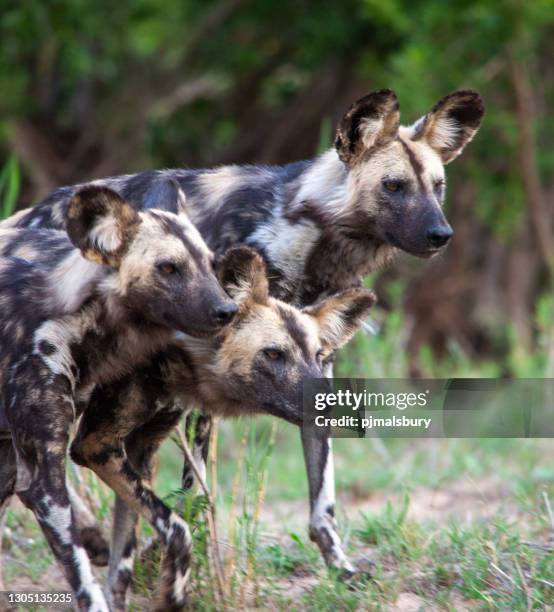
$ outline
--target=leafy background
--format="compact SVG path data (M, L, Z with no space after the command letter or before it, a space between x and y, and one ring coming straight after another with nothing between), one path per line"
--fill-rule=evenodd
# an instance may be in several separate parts
M353 100L376 88L390 87L398 93L404 122L414 121L450 90L469 87L480 90L488 110L482 130L466 152L448 168L447 214L457 233L445 253L428 262L401 255L393 266L366 279L379 294L375 337L360 333L340 355L339 373L369 376L554 376L554 334L553 271L554 124L550 117L554 95L554 2L550 0L387 0L121 0L116 3L105 0L4 0L0 8L0 155L4 158L0 180L1 215L36 202L60 185L149 168L183 166L198 167L229 163L283 163L313 156L332 144L335 123ZM298 437L291 427L260 420L255 423L221 423L217 471L220 482L218 502L238 525L235 530L236 572L229 588L228 608L244 609L246 601L274 609L544 609L554 604L553 444L537 440L336 441L337 471L342 528L349 550L367 552L378 564L376 581L362 590L347 588L328 577L305 535L306 485ZM34 525L17 505L9 515L7 580L35 579L37 584L59 585L60 575L48 576L50 559ZM172 444L164 449L158 489L176 499L181 458ZM201 566L195 571L196 608L217 609L210 582ZM109 515L110 496L92 479L84 491L102 520ZM201 521L196 530L197 548L203 549ZM18 529L30 539L17 540Z
M549 272L553 258L552 218L554 127L547 111L552 105L554 4L551 0L523 1L361 0L250 0L132 0L87 2L83 0L5 2L0 13L0 151L20 164L22 179L19 207L36 201L59 185L154 167L207 166L229 162L281 163L309 157L331 144L336 120L354 99L373 89L391 87L399 94L404 121L411 122L429 109L439 97L456 88L471 87L480 90L489 108L483 128L464 156L449 169L448 214L457 234L446 254L428 263L405 257L370 281L378 287L385 328L389 324L385 312L402 313L404 369L413 374L430 374L427 351L444 358L493 361L502 373L540 372L549 367L543 332L552 312ZM543 358L530 356L541 349Z

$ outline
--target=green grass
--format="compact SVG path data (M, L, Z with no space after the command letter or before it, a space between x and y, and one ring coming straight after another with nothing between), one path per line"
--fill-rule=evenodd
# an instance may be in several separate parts
M218 463L219 517L223 532L230 527L227 523L233 501L232 484L236 473L241 440L246 427L248 443L242 474L240 501L235 512L236 529L234 543L236 570L228 603L231 610L259 601L276 610L384 610L409 593L426 608L458 610L460 603L477 609L512 610L543 609L554 605L554 531L545 500L554 505L554 446L547 440L384 440L384 447L391 460L388 464L368 440L336 440L337 484L343 501L339 508L340 527L351 556L365 554L377 565L372 582L346 585L324 567L316 548L307 540L304 519L307 494L298 432L284 425L278 427L273 454L267 455L270 419L259 419L253 422L228 423L223 426ZM204 559L199 559L195 568L194 598L196 610L217 610ZM442 515L423 516L413 507L427 497L446 491L452 492L452 503ZM266 470L269 486L264 495L268 512L252 527L255 505ZM206 531L195 527L196 551L206 551ZM276 521L271 510L277 505L291 513L284 522ZM365 499L371 502L371 510L364 510ZM487 512L490 503L495 505L494 513ZM255 572L247 574L249 563ZM163 453L173 453L168 445Z
M270 418L220 424L218 467L218 517L224 539L229 535L230 515L234 512L234 536L223 554L233 557L235 566L229 580L228 609L242 609L259 603L274 610L385 610L409 596L425 609L457 610L462 606L483 610L541 610L554 606L554 532L545 499L554 505L554 445L548 440L383 440L384 450L374 448L370 440L337 440L335 447L339 496L338 515L341 533L351 556L367 555L375 565L373 580L346 586L325 568L318 552L306 535L307 494L299 435L294 428L279 424L272 453L268 452L272 435ZM27 576L43 587L54 588L40 578L46 576L53 560L37 527L28 512L16 507L8 514L8 525L18 538L8 543L4 573L8 584L17 577ZM206 560L208 536L202 509L206 503L187 496L187 517L193 529L196 553L193 580L194 608L202 611L222 609L214 597L214 586ZM158 490L169 490L166 500L181 509L184 496L177 490L181 459L176 444L169 442L164 446ZM156 561L138 563L134 609L141 609L155 587L157 569ZM97 485L98 514L107 530L110 495ZM433 497L450 494L450 502L433 513L422 512L421 505ZM255 508L262 493L265 510L257 521ZM143 537L153 537L152 529L143 527ZM239 470L238 494L232 491ZM239 455L246 429L244 457Z

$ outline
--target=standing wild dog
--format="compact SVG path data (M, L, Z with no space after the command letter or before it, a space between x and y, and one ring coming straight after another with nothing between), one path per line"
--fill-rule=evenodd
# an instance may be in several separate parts
M116 503L108 586L113 608L124 611L126 590L130 581L136 544L137 513L141 514L155 526L160 517L169 525L179 525L179 519L149 489L153 458L159 446L178 422L187 406L201 404L205 415L233 416L263 413L283 418L296 425L302 425L302 383L307 377L322 378L324 360L352 336L361 324L375 300L374 293L364 289L351 289L300 310L269 296L265 267L260 257L249 249L237 248L230 251L219 265L222 285L239 306L239 311L231 323L218 336L208 339L184 338L153 358L150 364L142 366L116 382L96 388L84 413L70 454L78 464L91 468L120 495ZM192 542L186 530L187 547L163 559L161 586L157 595L156 609L180 609L184 606ZM166 547L181 546L182 540L180 532L177 541L163 541ZM175 567L176 557L183 563Z
M212 269L212 256L194 227L183 214L179 217L166 212L137 212L114 192L104 187L88 187L75 194L65 212L67 233L48 230L10 230L3 237L11 254L0 259L0 412L10 432L17 469L11 478L3 465L0 479L14 488L1 493L0 508L13 490L35 515L58 561L62 566L81 610L108 611L107 606L81 542L66 483L65 458L71 427L85 407L95 386L117 379L170 343L177 330L200 336L215 334L230 321L238 309L219 285ZM155 525L161 534L178 534L180 526L161 521Z
M296 305L303 306L358 283L370 270L389 261L397 249L422 257L431 256L447 244L453 232L441 211L445 193L444 165L455 159L478 131L484 112L482 100L475 91L457 91L440 100L429 113L408 127L400 126L399 106L395 93L382 89L356 101L339 122L334 148L314 159L277 167L229 166L208 170L169 170L146 172L96 181L117 190L138 209L167 207L175 213L181 212L173 179L185 191L191 219L213 251L220 254L232 245L245 244L259 251L268 266L271 294ZM327 562L349 571L355 570L344 554L335 528L333 466L330 442L302 435L310 493L310 535L318 544ZM20 227L62 227L65 207L77 187L65 187L57 190L33 208L21 212L3 223Z

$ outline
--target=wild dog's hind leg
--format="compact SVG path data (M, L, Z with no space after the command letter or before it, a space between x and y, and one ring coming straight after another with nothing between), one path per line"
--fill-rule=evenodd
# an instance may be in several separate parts
M138 514L118 495L115 502L111 550L108 577L108 591L111 595L111 603L114 610L125 610L126 594L132 580L132 573L137 546L137 534ZM161 443L178 422L182 412L180 408L169 405L163 413L157 413L154 420L146 423L130 435L125 441L125 447L127 455L133 466L145 481L150 483L153 476L155 456Z
M97 566L107 566L109 557L109 547L93 514L68 481L67 489L79 530L82 544L86 551L92 563ZM11 439L6 441L0 439L0 522L2 517L3 498L9 489L9 471L13 472L13 485L15 485L16 466ZM8 505L9 499L13 493L13 486L4 505ZM10 451L13 456L11 460L7 455ZM0 544L2 534L0 532Z

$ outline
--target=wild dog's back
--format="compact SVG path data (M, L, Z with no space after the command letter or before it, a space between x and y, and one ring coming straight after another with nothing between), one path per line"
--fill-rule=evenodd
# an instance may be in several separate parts
M48 280L47 271L40 264L32 263L18 257L1 257L0 262L0 365L0 382L7 373L7 356L15 353L24 354L29 351L34 331L53 314L52 302L48 294Z
M444 196L444 166L457 157L479 129L484 112L483 102L477 92L464 90L454 92L440 100L429 113L410 126L401 127L398 101L393 91L381 90L370 94L355 102L339 122L334 147L315 159L278 167L256 166L234 166L197 170L180 169L152 171L100 180L95 184L109 186L128 198L137 209L170 206L169 210L180 212L173 183L186 193L191 218L212 250L220 254L228 248L242 244L255 248L263 255L270 268L272 295L304 306L322 297L354 285L371 270L388 262L397 249L422 257L431 256L445 246L453 233L442 211ZM9 225L60 227L65 207L76 187L65 187L55 191L35 207L4 222Z

